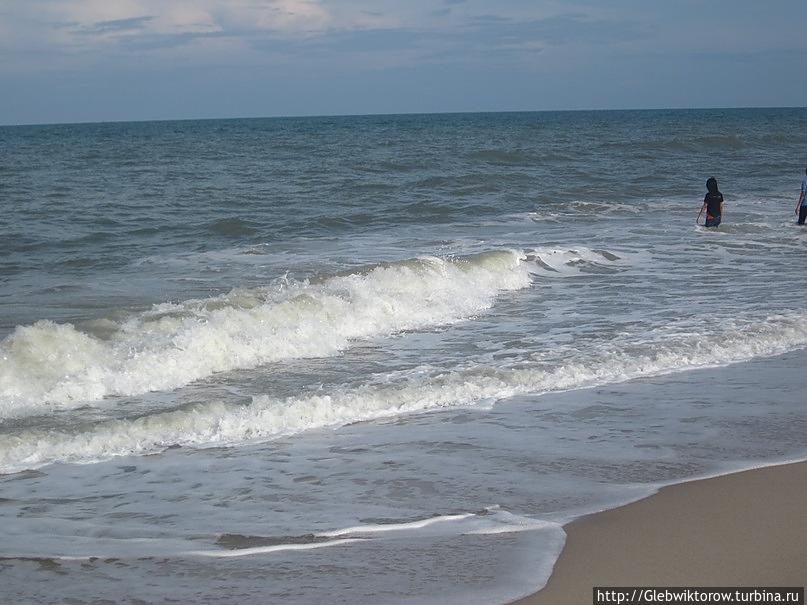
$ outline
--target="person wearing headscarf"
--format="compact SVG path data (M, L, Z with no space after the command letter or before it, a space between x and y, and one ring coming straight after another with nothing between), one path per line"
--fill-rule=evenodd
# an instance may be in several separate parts
M718 189L718 185L716 179L712 177L706 181L707 191L704 200L702 211L706 209L706 216L705 227L717 227L721 224L724 204L723 196Z

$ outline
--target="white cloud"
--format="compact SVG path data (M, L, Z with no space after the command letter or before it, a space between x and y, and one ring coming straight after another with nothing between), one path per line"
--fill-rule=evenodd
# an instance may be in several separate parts
M39 3L38 11L42 19L55 19L62 22L89 25L98 22L110 21L143 16L142 7L143 3L136 0L118 0L114 2L110 2L103 0L65 0L61 1L51 1Z
M319 31L327 28L332 23L332 17L325 7L319 2L315 0L264 0L263 2L243 1L228 3L227 9L235 19L242 21L249 20L244 25L252 25L260 29L296 31L295 30Z
M212 16L210 12L196 2L184 2L164 3L155 6L154 2L148 2L152 6L143 7L143 14L154 15L152 29L154 33L166 34L189 33L206 33L220 31L220 27Z
M227 25L247 28L288 31L318 29L326 27L330 21L329 13L318 0L232 0L225 2L218 0L119 0L112 2L105 0L67 0L58 2L50 1L41 5L43 17L66 23L76 24L80 28L91 30L101 24L139 18L147 16L152 18L142 27L147 33L166 34L205 33L220 31Z
M0 52L3 56L0 66L0 73L24 73L36 70L53 70L123 61L127 55L136 57L141 65L146 53L154 59L168 65L175 59L184 64L202 64L213 59L217 61L236 60L238 54L249 53L249 38L265 35L284 38L305 38L336 28L349 21L340 16L340 24L320 0L0 0Z

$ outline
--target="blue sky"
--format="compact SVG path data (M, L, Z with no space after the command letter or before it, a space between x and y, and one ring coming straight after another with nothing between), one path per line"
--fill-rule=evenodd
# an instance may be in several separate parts
M0 124L254 116L609 108L807 106L807 3L803 0L564 0L228 0L3 0L0 4Z

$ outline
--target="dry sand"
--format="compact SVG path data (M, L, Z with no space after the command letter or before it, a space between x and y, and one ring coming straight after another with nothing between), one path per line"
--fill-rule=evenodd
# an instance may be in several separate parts
M807 462L758 469L666 487L653 496L622 507L582 518L568 525L566 545L545 588L532 596L517 601L517 605L578 605L592 603L592 586L804 586L807 582Z

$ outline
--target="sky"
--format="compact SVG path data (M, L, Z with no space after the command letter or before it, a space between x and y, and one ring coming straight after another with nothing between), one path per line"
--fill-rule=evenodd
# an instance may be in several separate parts
M131 120L396 113L645 108L807 106L807 1L799 0L256 0L0 0L0 124L18 124Z

